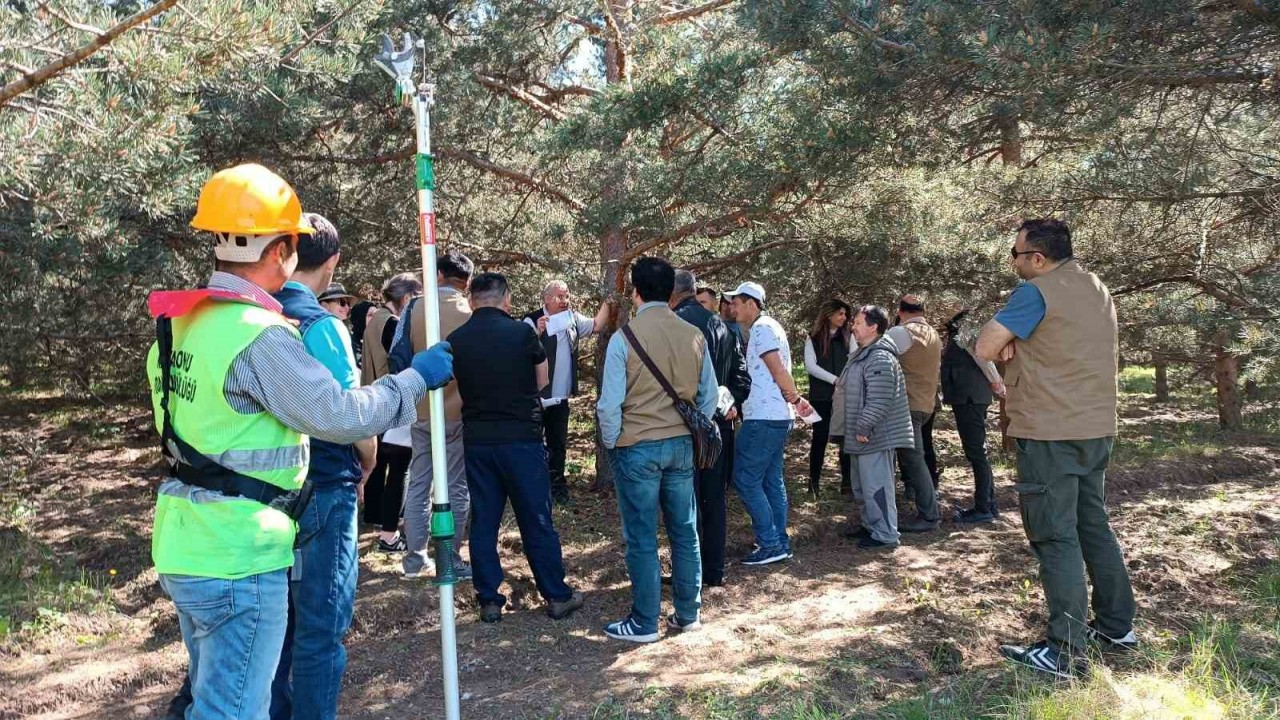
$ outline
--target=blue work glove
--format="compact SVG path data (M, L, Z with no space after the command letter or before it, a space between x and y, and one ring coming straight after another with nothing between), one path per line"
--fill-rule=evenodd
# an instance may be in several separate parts
M441 341L427 349L414 355L411 362L411 368L417 372L424 380L429 390L440 388L447 384L453 377L453 361L451 345L446 341Z

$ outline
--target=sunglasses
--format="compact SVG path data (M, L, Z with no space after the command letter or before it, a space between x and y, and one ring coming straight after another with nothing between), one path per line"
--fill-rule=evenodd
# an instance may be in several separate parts
M1012 259L1015 260L1021 255L1025 255L1034 254L1038 253L1043 254L1042 252L1037 250L1019 251L1016 250L1016 246L1010 248L1010 254Z
M335 303L343 307L351 307L352 304L349 299L343 298L338 299L333 299L323 301L326 302Z

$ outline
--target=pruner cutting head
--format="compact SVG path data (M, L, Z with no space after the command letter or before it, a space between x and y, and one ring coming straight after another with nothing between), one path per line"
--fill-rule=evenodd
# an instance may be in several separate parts
M386 34L382 34L382 49L375 57L375 63L396 81L396 97L406 102L414 93L413 75L415 50L422 42L415 39L409 32L405 32L403 36L404 48L397 51L390 36Z

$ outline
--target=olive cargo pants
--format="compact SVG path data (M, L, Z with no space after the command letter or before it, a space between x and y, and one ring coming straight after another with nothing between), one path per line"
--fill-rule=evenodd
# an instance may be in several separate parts
M1016 439L1018 480L1016 486L1024 529L1040 567L1040 576L1049 610L1048 639L1063 649L1084 649L1090 604L1085 581L1086 569L1093 586L1092 603L1094 628L1107 637L1121 638L1131 630L1136 607L1122 552L1111 530L1105 504L1105 474L1113 445L1112 437L1082 440L1050 441Z

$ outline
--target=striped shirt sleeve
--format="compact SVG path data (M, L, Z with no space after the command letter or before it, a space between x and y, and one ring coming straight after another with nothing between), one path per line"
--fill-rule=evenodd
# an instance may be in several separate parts
M416 404L426 393L425 381L412 369L389 375L366 387L344 390L325 366L310 356L301 342L284 327L272 327L267 329L236 358L224 384L224 393L230 405L239 412L249 414L267 411L293 430L330 442L347 444L383 433L389 429L413 422L417 419Z

